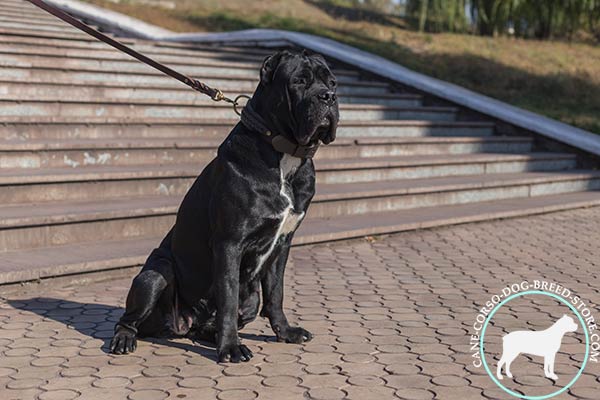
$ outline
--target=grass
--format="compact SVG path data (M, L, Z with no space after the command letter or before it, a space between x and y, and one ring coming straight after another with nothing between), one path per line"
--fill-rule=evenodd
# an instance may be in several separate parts
M344 7L342 1L288 0L251 1L245 0L174 0L175 9L168 9L135 0L121 0L117 2L102 0L87 0L95 4L121 12L177 32L204 31L225 31L254 28L271 28L304 32L331 38L384 57L416 71L453 83L512 104L600 134L600 46L587 43L525 40L510 38L489 38L460 34L423 34L409 30L402 19L365 11L358 11Z

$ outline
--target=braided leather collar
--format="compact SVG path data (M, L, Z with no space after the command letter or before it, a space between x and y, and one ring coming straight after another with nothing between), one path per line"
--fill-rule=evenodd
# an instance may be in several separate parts
M296 141L280 134L276 134L267 128L261 116L252 108L250 104L246 104L241 114L241 122L246 128L259 133L262 139L270 143L276 151L289 154L296 157L303 158L313 158L319 147L319 143L310 146L298 144Z

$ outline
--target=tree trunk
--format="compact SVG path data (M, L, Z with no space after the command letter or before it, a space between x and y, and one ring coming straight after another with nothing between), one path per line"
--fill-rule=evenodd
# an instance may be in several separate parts
M429 0L420 0L419 19L419 27L418 25L419 32L423 32L425 29L427 18L428 10L428 6Z

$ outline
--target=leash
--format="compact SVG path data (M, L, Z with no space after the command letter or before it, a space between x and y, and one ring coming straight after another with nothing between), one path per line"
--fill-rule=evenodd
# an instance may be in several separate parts
M240 112L240 99L251 99L246 95L239 95L233 99L226 97L221 90L213 88L202 82L187 76L164 65L136 51L122 43L104 34L82 22L56 7L41 0L26 0L67 23L105 43L170 76L189 86L193 89L207 95L214 101L224 101L232 105L234 112L241 116L241 121L246 128L259 133L260 137L271 144L276 151L303 158L312 158L319 147L319 143L309 146L303 146L282 134L273 134L266 126L263 119L247 104L241 108L244 110Z
M238 108L240 99L245 98L249 99L250 97L246 95L240 95L232 99L225 96L221 90L213 88L202 82L187 76L164 65L138 52L118 41L104 34L82 22L63 11L41 0L26 0L34 5L44 10L80 30L113 47L162 72L174 78L187 85L193 89L207 95L214 101L224 101L231 104L237 115L242 115Z

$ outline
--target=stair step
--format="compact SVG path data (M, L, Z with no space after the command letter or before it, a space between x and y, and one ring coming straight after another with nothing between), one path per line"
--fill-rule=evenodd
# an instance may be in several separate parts
M171 195L182 195L204 167L204 163L188 164L110 166L112 165L92 166L81 168L48 168L32 169L26 168L0 169L0 204L43 201L104 199L108 198L138 196L148 196L160 194ZM568 154L542 153L523 154L466 154L439 156L384 157L357 159L315 160L318 184L329 183L348 183L455 176L478 174L513 173L531 171L545 172L566 170L575 168L575 156Z
M216 139L210 140L187 138L162 139L158 138L140 139L124 138L118 141L97 139L72 139L64 141L46 140L11 141L0 141L0 168L51 168L75 165L82 167L99 164L106 165L126 165L205 162L213 158L221 141ZM509 153L525 153L531 151L532 139L527 137L490 136L492 137L404 138L340 138L328 146L321 146L315 159L380 157L388 156L464 154L480 152Z
M52 19L46 18L39 18L41 14L34 17L30 15L26 15L25 11L24 13L18 14L9 10L4 11L5 3L4 5L4 1L2 5L3 9L0 9L0 25L3 25L9 23L27 24L30 28L37 27L43 27L47 26L52 27L58 27L63 28L68 25L64 22L56 18Z
M148 67L148 73L135 73L113 72L106 70L91 71L72 70L56 68L21 67L5 66L2 70L2 79L13 81L33 84L39 82L49 82L65 84L73 83L84 84L93 84L99 86L107 83L111 86L120 85L128 87L153 87L160 86L168 88L181 87L183 84L166 75L155 72ZM258 76L245 78L222 76L204 80L207 84L228 92L242 92L253 91L258 83ZM375 95L389 93L392 89L387 83L375 81L358 81L352 80L344 83L337 90L340 95L350 94Z
M3 1L2 8L0 11L0 16L7 18L32 18L31 10L27 9L17 9L10 7L6 7L6 5ZM36 21L39 22L43 21L47 23L56 23L56 17L53 16L46 13L36 13L35 18Z
M486 178L480 175L456 178L380 182L356 184L321 185L311 205L307 220L394 211L428 207L452 205L513 198L532 197L542 195L600 189L600 171L579 171L566 174L509 174ZM98 241L122 238L153 236L167 231L173 223L182 195L172 196L156 196L112 199L108 201L89 200L85 201L63 201L46 203L18 204L0 206L0 251L70 244L82 241Z
M72 63L83 62L90 62L97 66L100 62L113 61L121 61L127 66L132 66L141 63L128 55L105 45L98 47L92 47L88 44L79 47L70 42L68 46L61 46L57 42L41 43L36 40L25 41L23 37L17 41L2 40L0 35L0 43L3 43L0 53L7 55L7 60L13 60L17 63L25 63L31 66L34 60L38 60L43 63L53 60L62 66L64 62ZM235 53L219 52L219 48L187 50L177 49L173 52L165 51L165 47L158 47L146 43L144 52L158 61L187 67L192 66L233 66L243 69L251 69L256 71L260 68L265 54L243 53L239 51ZM361 73L357 70L339 67L334 64L332 67L336 74L356 77L360 77ZM216 52L219 57L214 57ZM143 45L137 42L137 46Z
M317 219L307 220L300 228L295 237L294 245L298 245L384 234L420 229L503 218L525 216L570 209L600 205L600 191L589 191L554 195L493 201L474 204L419 208L400 212L376 213L326 219ZM83 273L137 266L144 262L152 248L158 246L163 235L157 236L135 238L126 240L110 240L99 242L86 242L75 244L0 253L0 284L6 284L79 273Z
M139 73L132 74L109 71L77 71L65 70L57 68L51 69L15 67L10 66L0 69L1 80L8 80L33 83L37 81L68 84L70 82L75 82L101 85L106 82L110 82L110 85L120 84L124 86L147 87L153 87L160 86L164 87L183 86L181 83L168 76L150 71L146 75ZM258 83L258 76L254 78L233 78L225 76L202 79L208 84L228 92L242 92L253 91ZM375 95L389 93L391 89L388 84L381 82L375 82L349 81L340 86L337 90L340 95L352 94Z
M123 56L122 52L120 58L98 57L98 54L82 52L81 56L66 55L61 57L54 49L54 54L50 55L30 54L32 51L24 53L18 46L13 49L4 47L0 51L2 57L1 66L6 67L53 69L58 65L64 70L83 72L91 72L108 71L121 74L146 74L162 75L159 72L131 57ZM240 79L257 79L262 62L236 61L228 61L215 60L213 56L204 58L198 57L189 57L162 55L155 59L183 73L194 76L200 76L204 79L210 79L221 76ZM360 80L360 76L357 71L334 69L333 70L339 83Z
M120 37L119 41L126 44L147 55L155 57L166 55L185 57L210 57L217 58L222 61L244 61L260 63L268 54L272 54L275 50L262 50L247 47L239 48L223 46L217 46L168 42L169 43L154 42ZM102 53L108 51L120 54L111 47L89 36L84 36L78 39L74 38L57 38L52 35L43 35L35 34L31 35L31 31L21 34L16 30L3 30L0 26L0 43L19 46L21 48L34 50L43 47L56 51L69 50L83 50L89 54L94 54L97 50Z
M47 21L51 21L50 14L30 4L23 1L16 3L4 0L2 2L2 11L9 13L32 17L37 20L39 16L43 20ZM53 18L56 20L56 17Z
M344 183L382 181L397 179L409 179L478 174L513 173L531 171L558 171L576 168L576 158L573 154L563 153L545 153L510 154L483 153L436 156L375 157L360 159L327 159L315 161L315 167L318 172L317 183Z
M166 101L146 103L140 101L104 100L100 102L83 100L66 100L58 102L29 100L11 101L0 99L0 116L7 117L30 117L44 116L85 118L102 116L108 118L119 118L125 121L129 118L155 118L190 119L198 122L205 118L216 119L228 119L236 120L240 117L232 112L231 105L224 103L209 103L205 101L196 103L177 101ZM403 120L450 121L455 119L457 111L455 107L389 107L380 105L348 104L340 104L340 119L378 120L382 119L393 120Z
M67 37L80 38L86 34L68 24L60 25L41 24L37 25L32 25L27 22L11 21L6 21L1 24L3 30L8 29L13 30L22 30L24 31L33 30L39 34L44 34L48 33L57 37Z
M151 118L129 118L125 120L118 118L92 117L87 118L65 117L0 117L0 140L68 139L73 138L113 138L136 137L145 138L200 137L204 139L215 138L223 139L231 130L234 125L232 120L202 120ZM346 137L383 136L387 137L464 136L482 137L494 134L494 124L489 122L449 121L424 121L378 120L367 121L355 120L341 120L338 131L338 137Z
M176 101L200 103L213 101L182 85L178 85L171 87L132 87L104 84L99 85L86 83L59 83L39 82L35 83L14 81L3 81L0 75L0 94L4 100L18 101L23 100L54 101L66 99L80 98L94 101L111 100L151 102L162 101ZM370 94L351 93L338 95L341 104L377 104L392 107L417 107L422 105L422 96L408 93L382 93L375 95ZM240 92L235 90L235 94L253 95L251 91Z
M296 234L295 245L314 243L401 232L410 230L431 228L442 226L485 221L494 219L513 218L585 207L600 206L600 191L579 192L527 198L519 198L460 205L418 208L400 212L376 213L314 220L301 226Z

